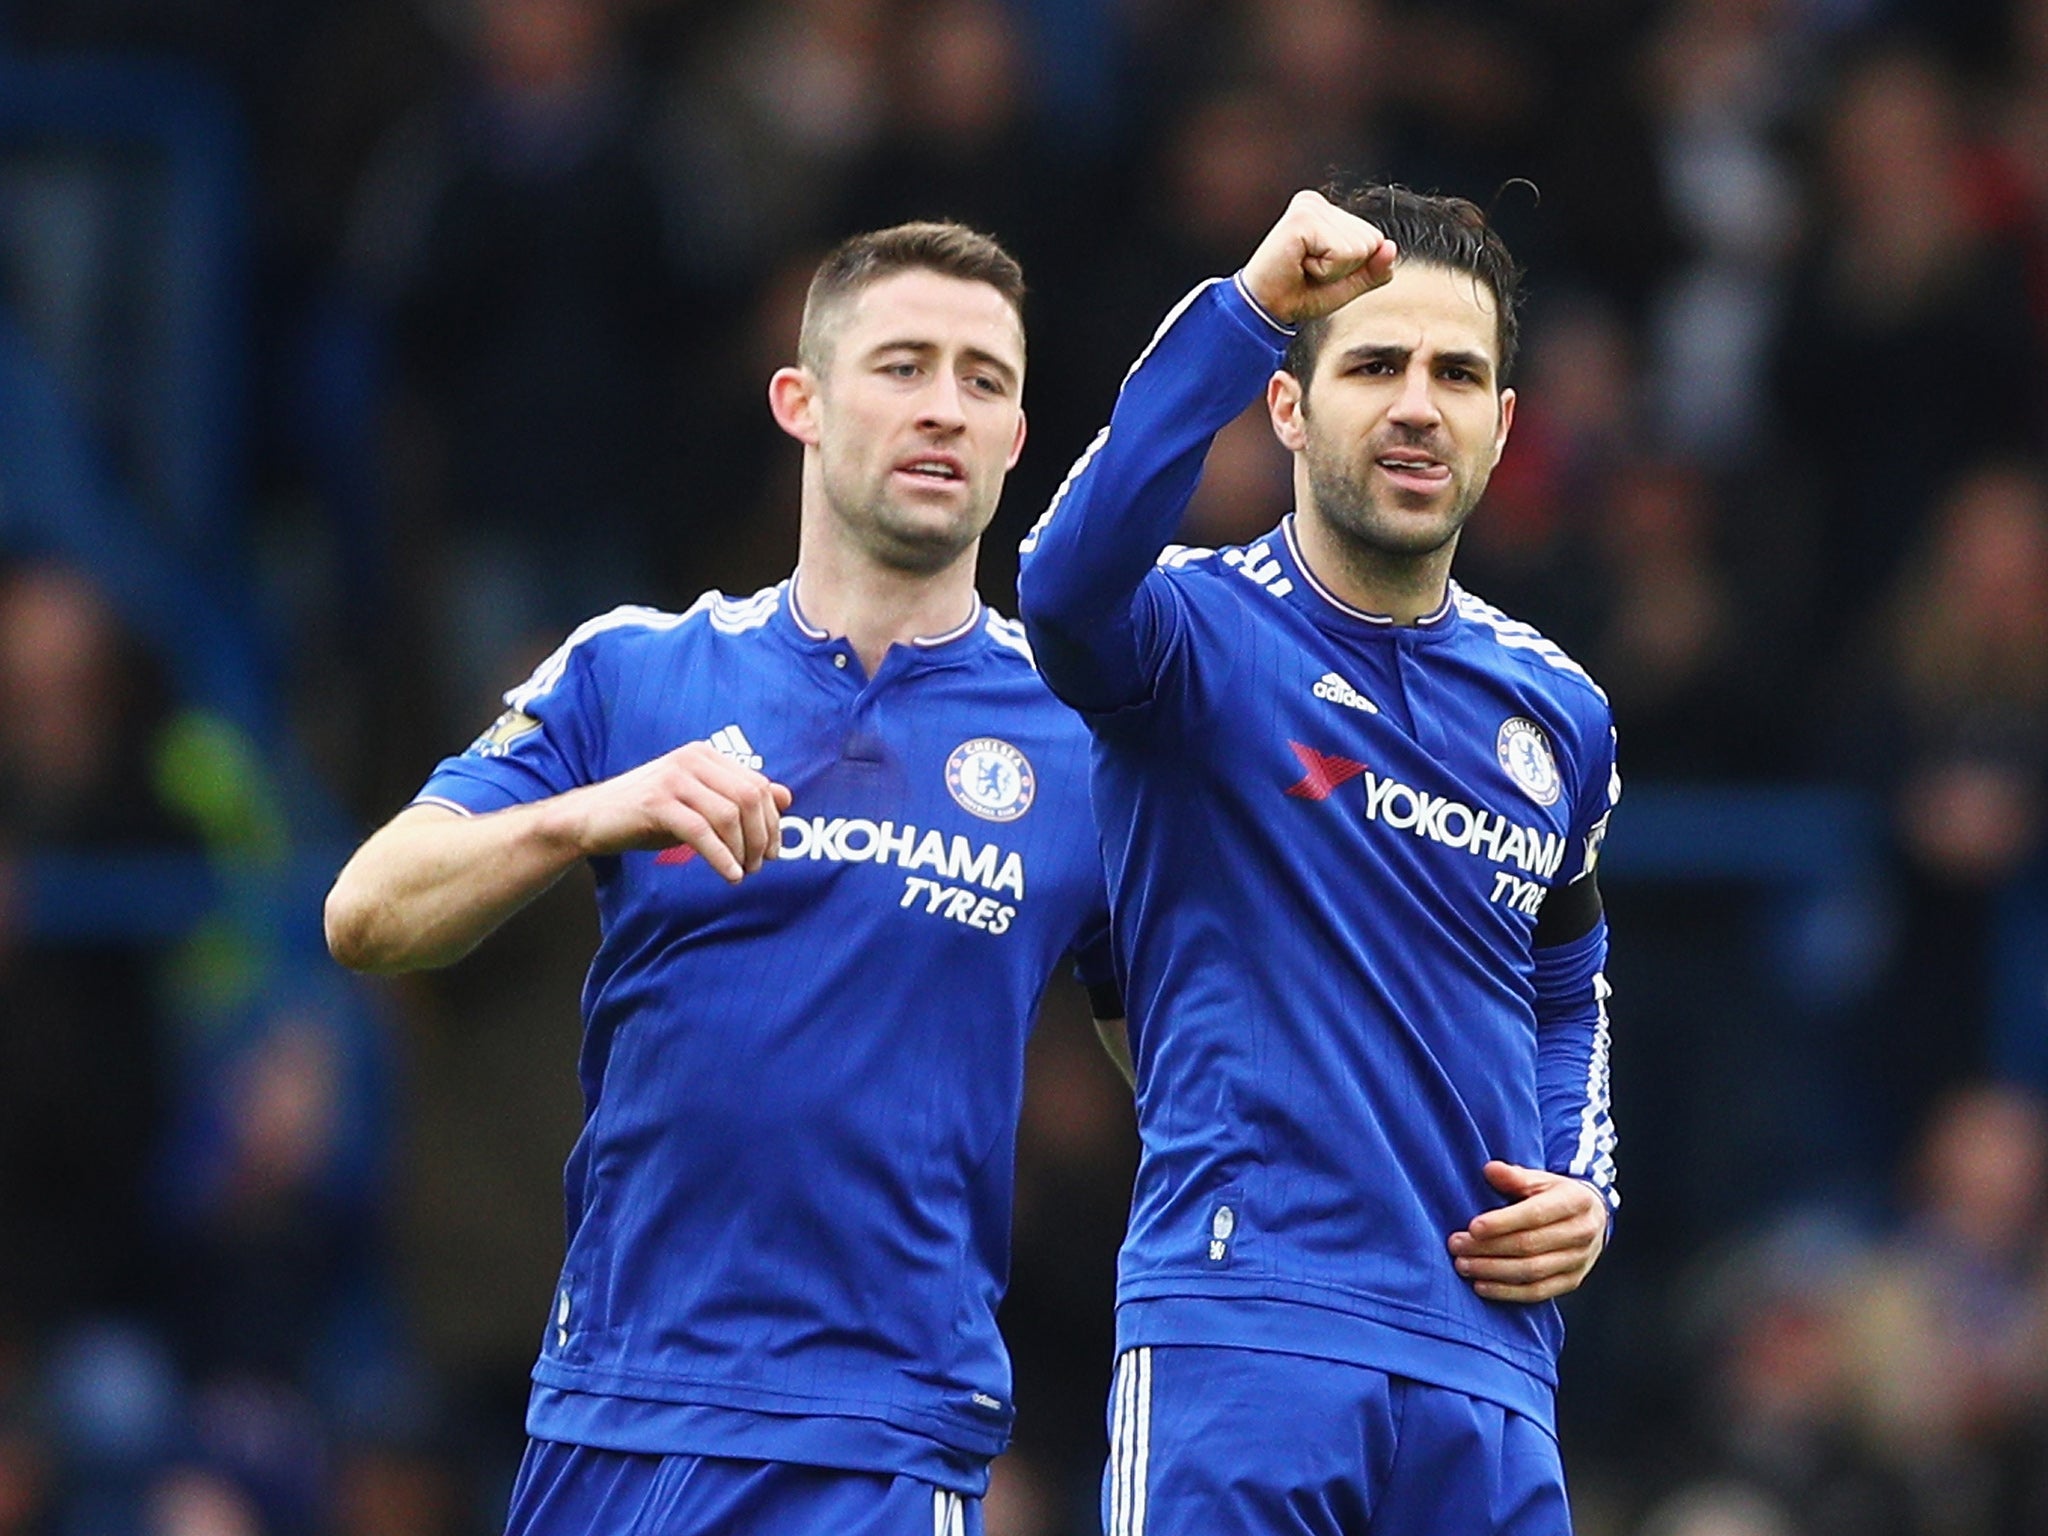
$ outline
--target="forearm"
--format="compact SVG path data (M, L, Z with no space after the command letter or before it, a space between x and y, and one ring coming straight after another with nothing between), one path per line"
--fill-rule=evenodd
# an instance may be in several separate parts
M1196 290L1168 320L1126 380L1107 428L1090 446L1021 548L1019 606L1047 679L1071 702L1102 708L1129 701L1144 685L1132 612L1139 587L1177 531L1213 436L1259 395L1279 361L1287 336L1256 312L1230 280L1217 280Z
M559 798L471 817L432 804L409 807L367 840L343 868L327 898L324 915L327 943L336 960L356 971L395 973L446 965L464 956L505 920L547 888L584 855Z

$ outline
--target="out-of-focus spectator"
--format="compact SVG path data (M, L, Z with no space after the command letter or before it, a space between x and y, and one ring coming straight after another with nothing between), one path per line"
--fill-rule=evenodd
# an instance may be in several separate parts
M2041 1329L2042 1215L2048 1208L2048 1112L2035 1097L2016 1089L1978 1084L1959 1090L1940 1101L1912 1161L1906 1216L1895 1238L1875 1254L1844 1301L1855 1421L1873 1456L1900 1470L1911 1493L1912 1529L1926 1534L2018 1531L2023 1528L2001 1506L2037 1467L2044 1450L2037 1417L2048 1382L2048 1352Z
M1775 755L1768 714L1757 706L1762 690L1753 681L1760 660L1737 625L1736 604L1720 549L1719 505L1713 485L1703 473L1681 460L1634 462L1617 475L1607 497L1598 537L1607 603L1602 629L1588 660L1608 688L1637 773L1676 780L1752 775Z
M847 228L887 225L911 219L954 219L993 234L1014 248L1032 282L1062 242L1046 239L1055 224L1045 206L1044 164L1033 136L1022 43L1010 13L1001 0L906 0L892 21L884 54L887 89L884 130L841 195L834 222Z
M2015 873L2039 847L2048 767L2048 490L2036 473L2017 465L1997 464L1971 472L1955 485L1897 608L1889 637L1909 757L1898 811L1907 849L1917 864L1945 883L1964 886L1992 885Z
M1595 631L1602 584L1594 575L1596 530L1602 525L1614 474L1641 448L1640 391L1633 338L1614 308L1595 299L1580 297L1556 301L1531 330L1517 388L1517 410L1512 434L1483 506L1469 524L1459 546L1458 581L1509 612L1539 612L1543 630L1569 651L1584 650Z
M55 1493L50 1449L34 1418L25 1368L18 1343L0 1325L0 1536L54 1536Z
M1900 852L1897 929L1886 976L1864 1024L1875 1064L1864 1091L1882 1142L1900 1146L1941 1090L1983 1071L1987 1064L1988 965L1997 893L2041 848L2048 769L2048 493L2035 470L1993 460L1966 466L1941 498L1887 610L1834 690L1830 766L1886 797Z
M1379 116L1388 77L1394 72L1396 32L1379 0L1244 0L1242 23L1253 78L1281 100L1303 104L1301 128L1305 152L1320 168L1349 168L1355 174L1380 163L1383 126Z
M1855 1237L1829 1221L1795 1220L1751 1238L1690 1287L1685 1310L1698 1319L1709 1345L1704 1394L1698 1405L1691 1475L1683 1486L1748 1490L1755 1510L1775 1506L1798 1536L1918 1536L1900 1497L1900 1484L1857 1437L1854 1420L1855 1364L1842 1318L1843 1297L1863 1258ZM1665 1517L1688 1507L1683 1494Z
M889 0L768 0L729 11L723 26L688 51L668 88L656 141L681 255L694 274L717 281L743 280L782 259L793 244L823 241L832 213L841 205L843 182L885 129L888 107Z
M2009 92L2005 101L1993 171L1997 185L2011 201L2011 215L2027 250L2027 271L2037 344L2048 345L2048 0L2018 0L2013 9Z
M1801 1536L1783 1508L1766 1494L1739 1481L1713 1481L1679 1491L1657 1506L1643 1524L1637 1536Z
M1531 174L1538 110L1547 85L1532 34L1518 8L1469 0L1433 0L1396 12L1398 27L1389 51L1402 62L1386 79L1396 104L1393 155L1418 190L1457 188L1484 204L1507 180ZM1524 260L1537 259L1524 242L1516 242L1517 254Z
M1178 536L1182 542L1209 547L1246 543L1272 528L1292 503L1291 459L1274 437L1264 401L1256 403L1216 435L1205 461L1201 480L1186 509Z
M630 600L670 599L699 509L674 486L678 359L693 355L690 310L674 273L659 187L645 147L643 94L623 49L618 0L472 0L458 11L468 68L460 86L405 127L364 189L355 248L364 277L394 317L413 453L395 491L398 546L410 559L419 622L463 682L460 717L488 715L489 685L540 635L556 636L582 616Z
M176 1320L189 1367L202 1379L238 1373L352 1397L355 1380L378 1369L376 1330L357 1321L376 1312L382 1155L364 1102L369 1065L351 1059L345 1039L315 1005L268 1011L191 1064L196 1103L189 1104L170 1158L170 1224L179 1284Z
M1791 253L1801 211L1797 181L1781 142L1800 100L1803 56L1788 0L1684 0L1669 9L1648 53L1649 98L1657 107L1656 150L1674 222L1687 250L1684 263L1668 276L1658 297L1651 330L1657 360L1651 371L1659 435L1671 449L1719 458L1755 459L1767 445L1766 355L1782 303L1782 267Z
M1843 76L1821 127L1820 186L1809 248L1776 350L1775 420L1817 479L1818 537L1809 581L1816 647L1836 651L1894 578L1921 531L1923 517L1957 467L1994 451L2023 450L2039 438L2044 368L2030 318L2020 254L1989 234L1971 196L1973 142L1963 103L1947 73L1926 53L1890 46L1858 60Z
M266 1529L255 1501L229 1477L202 1467L182 1466L168 1470L153 1483L146 1498L142 1528L143 1536L265 1536Z
M112 933L57 947L0 926L0 1241L0 1312L16 1310L47 1325L87 1312L149 1306L159 1291L144 1212L146 1179L162 1119L164 1044L150 947ZM99 594L79 576L55 566L29 565L0 573L0 864L13 857L177 846L188 835L157 797L151 758L162 705L145 666Z

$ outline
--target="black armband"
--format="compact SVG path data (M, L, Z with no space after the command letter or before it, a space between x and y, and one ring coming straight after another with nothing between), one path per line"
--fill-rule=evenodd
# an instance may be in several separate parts
M1591 932L1602 916L1603 906L1595 875L1589 873L1568 884L1552 888L1547 894L1540 908L1533 939L1535 948L1550 948L1573 942Z

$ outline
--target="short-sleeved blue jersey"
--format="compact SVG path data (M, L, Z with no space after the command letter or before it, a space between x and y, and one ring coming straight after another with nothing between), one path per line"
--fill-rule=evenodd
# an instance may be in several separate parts
M1127 380L1111 420L1024 547L1022 611L1054 689L1086 709L1095 736L1094 781L1136 1063L1143 1156L1119 1281L1119 1345L1226 1344L1352 1361L1493 1400L1549 1423L1561 1327L1555 1307L1487 1303L1455 1272L1445 1239L1501 1200L1481 1175L1491 1158L1585 1177L1613 1202L1602 924L1546 949L1532 940L1548 892L1590 874L1618 789L1608 704L1585 673L1549 641L1453 586L1442 611L1407 627L1352 609L1320 585L1297 551L1291 517L1262 540L1224 551L1166 548L1212 435L1257 396L1286 342L1230 282L1214 283L1176 311Z
M954 634L891 648L871 681L848 644L807 626L786 583L742 601L709 595L680 615L627 607L582 625L507 701L507 713L465 753L440 764L417 799L482 814L612 777L698 738L791 788L778 857L734 887L685 849L594 859L603 936L584 990L584 1127L566 1168L568 1253L536 1368L527 1428L537 1437L625 1450L775 1460L901 1474L977 1495L1011 1422L1009 1365L993 1317L1005 1281L1024 1046L1043 985L1063 953L1075 953L1089 982L1109 979L1100 854L1087 799L1087 732L1039 680L1016 624L984 609Z

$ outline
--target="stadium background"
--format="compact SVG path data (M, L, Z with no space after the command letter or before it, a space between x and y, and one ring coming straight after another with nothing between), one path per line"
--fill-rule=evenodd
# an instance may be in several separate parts
M1614 1249L1571 1312L1563 1422L1585 1536L2013 1536L2048 1531L2048 856L2042 847L2048 737L2048 2L1991 0L15 0L0 6L0 1536L458 1536L495 1530L516 1455L524 1380L559 1250L558 1164L574 1132L575 993L592 932L586 890L568 881L452 974L378 986L343 977L319 950L317 900L349 847L496 711L493 696L587 612L773 582L793 556L796 456L761 406L817 253L838 234L916 214L964 217L1011 242L1032 278L1032 440L984 552L984 593L1010 610L1015 541L1108 408L1120 371L1185 287L1238 264L1294 188L1341 166L1489 201L1532 273L1516 436L1459 560L1465 583L1558 638L1610 688L1630 786L1608 852L1625 1204ZM1134 1159L1127 1105L1063 983L1034 1045L1010 1305L1022 1425L988 1505L991 1536L1092 1531L1114 1249ZM1286 465L1252 418L1223 434L1185 537L1223 543L1264 527L1286 501Z

